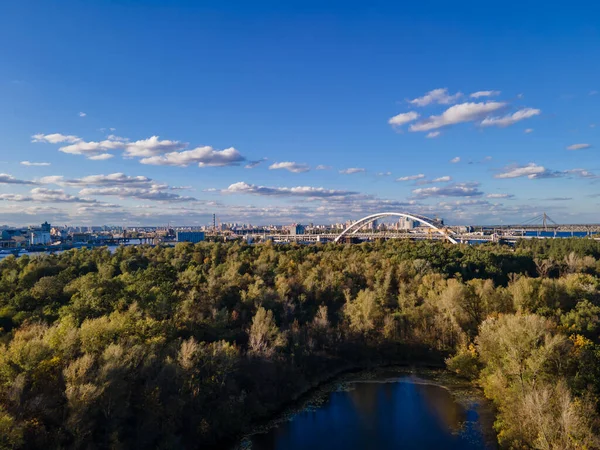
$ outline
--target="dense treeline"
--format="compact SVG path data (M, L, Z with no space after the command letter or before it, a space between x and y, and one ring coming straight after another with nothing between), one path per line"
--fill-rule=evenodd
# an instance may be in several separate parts
M113 255L106 249L76 250L53 256L6 258L0 263L0 448L194 448L218 445L333 373L367 363L445 361L450 369L481 384L498 408L497 428L501 445L517 448L563 449L598 448L600 383L600 242L576 240L525 241L514 248L492 245L473 247L430 242L393 241L361 245L289 246L229 244L180 244L173 248L140 246L119 248Z

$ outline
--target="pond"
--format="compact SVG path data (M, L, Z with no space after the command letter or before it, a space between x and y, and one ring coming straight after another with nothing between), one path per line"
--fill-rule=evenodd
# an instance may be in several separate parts
M421 450L426 449L452 449L475 450L497 448L495 436L492 428L493 418L490 405L471 389L461 391L456 386L414 374L389 374L380 374L372 379L349 380L336 389L325 394L317 405L309 403L300 410L288 416L289 420L280 420L265 432L247 437L242 446L253 450L342 449L348 450L387 449Z

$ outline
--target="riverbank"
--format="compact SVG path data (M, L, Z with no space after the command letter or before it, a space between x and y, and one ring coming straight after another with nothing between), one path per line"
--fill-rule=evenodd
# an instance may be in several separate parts
M442 421L452 421L452 435L473 432L473 417L465 418L463 422L458 420L456 411L439 411L439 403L446 401L446 407L458 404L461 411L472 411L477 410L476 421L486 449L497 449L497 440L493 427L494 417L492 404L484 398L483 393L471 383L458 378L443 367L417 363L408 365L383 365L376 367L353 367L329 379L307 392L297 400L291 403L271 419L257 425L234 445L230 450L248 450L253 448L252 441L267 441L271 445L269 435L278 436L286 431L278 431L274 433L275 429L294 429L302 424L291 424L292 421L301 420L310 427L320 414L328 418L330 414L322 410L332 407L329 402L345 393L355 397L350 407L368 408L361 413L368 414L375 406L376 398L365 398L365 392L352 392L377 389L379 385L389 394L389 386L396 386L399 382L419 386L419 390L427 392L433 390L439 392L428 400L441 416ZM346 414L353 415L346 411L340 410L334 404L336 422ZM394 407L407 408L408 405L394 405Z

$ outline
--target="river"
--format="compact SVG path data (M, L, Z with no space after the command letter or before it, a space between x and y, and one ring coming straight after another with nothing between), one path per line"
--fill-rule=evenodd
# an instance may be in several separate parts
M385 373L368 380L346 381L341 387L328 392L315 404L310 402L294 413L286 415L284 420L279 420L262 432L247 437L240 447L255 450L343 449L348 450L374 450L401 449L406 450L447 449L476 450L497 448L495 435L492 429L493 417L490 405L471 389L458 389L454 386L420 375L393 373Z

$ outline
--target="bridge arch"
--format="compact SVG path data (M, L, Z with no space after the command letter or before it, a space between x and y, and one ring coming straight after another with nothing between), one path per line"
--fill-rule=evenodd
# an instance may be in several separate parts
M418 222L432 229L443 236L449 241L454 244L459 243L449 235L453 232L448 233L441 227L438 221L420 215L398 212L384 212L367 216L355 222L344 230L340 235L335 238L334 242L338 242L345 236L349 234L354 234L356 233L365 226L374 221L386 217L401 217L410 219Z

